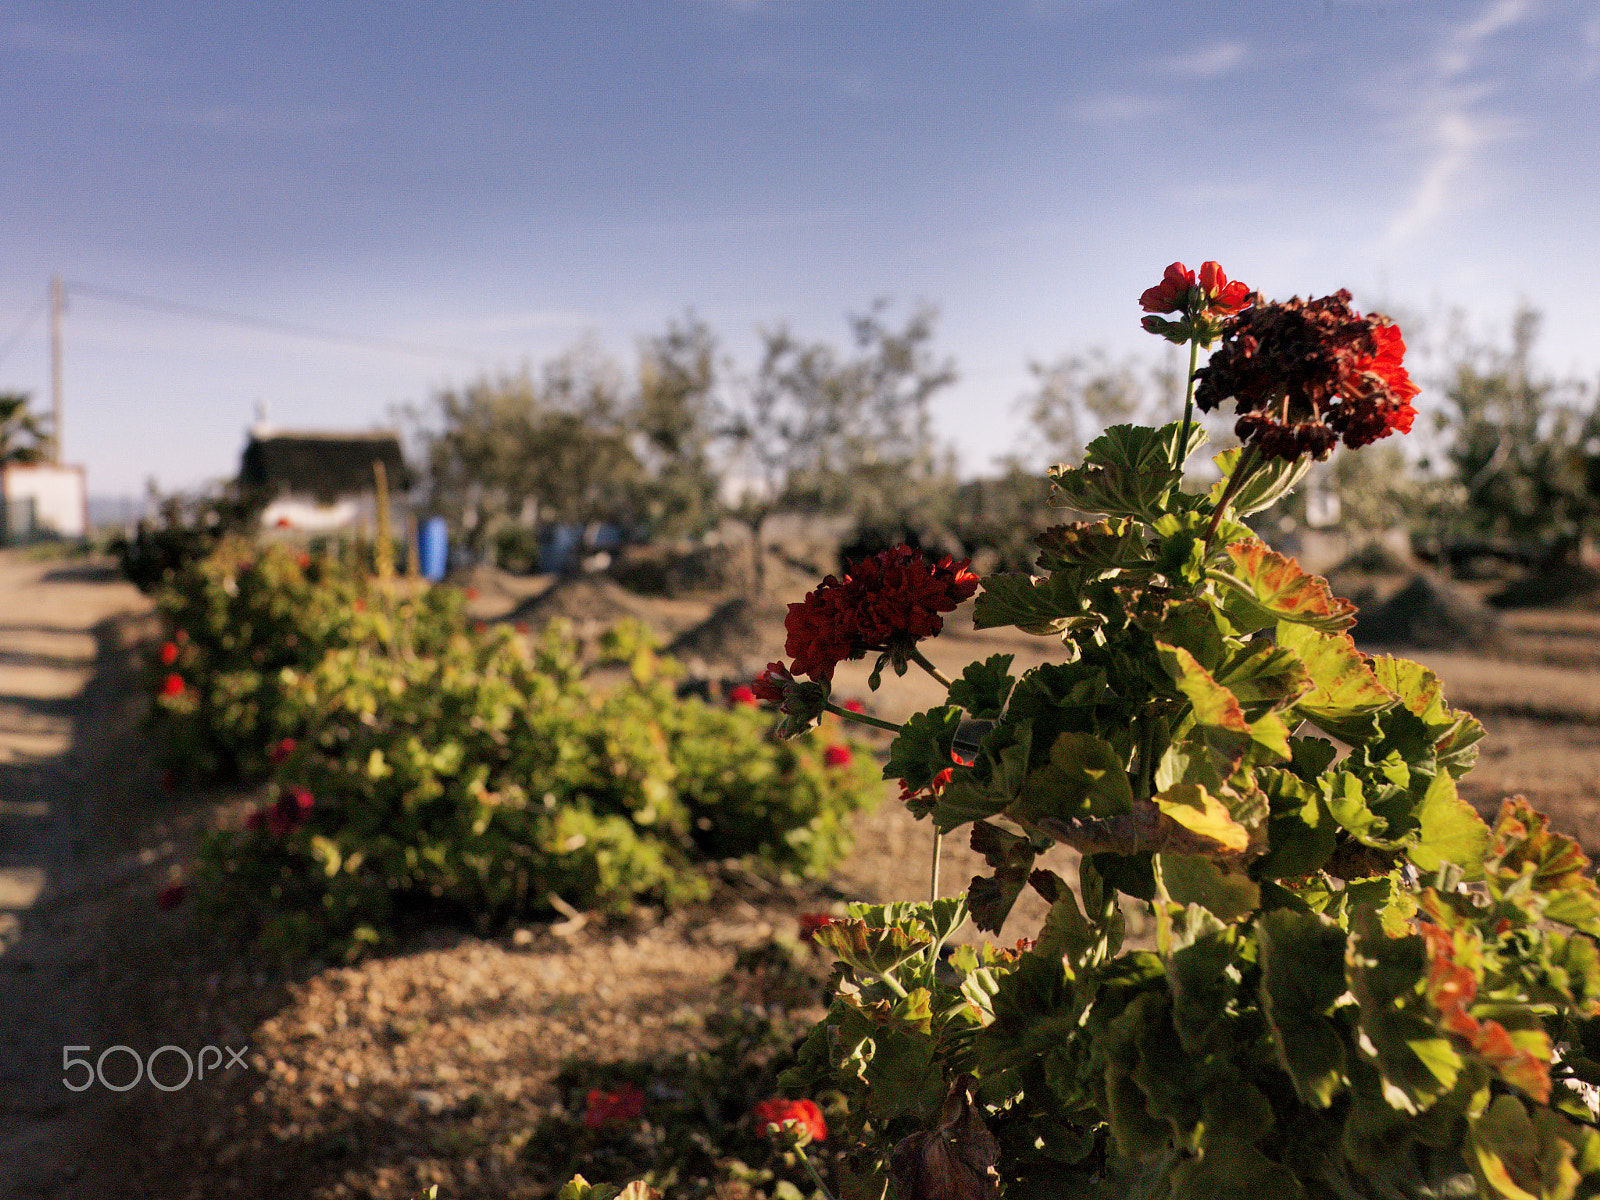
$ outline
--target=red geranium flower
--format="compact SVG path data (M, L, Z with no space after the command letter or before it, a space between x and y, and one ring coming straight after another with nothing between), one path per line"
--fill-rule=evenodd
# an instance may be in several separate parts
M631 1083L625 1083L615 1092L609 1092L596 1088L590 1089L586 1096L586 1105L582 1120L586 1128L596 1129L633 1120L642 1115L645 1099L644 1093Z
M169 673L164 679L162 687L162 695L168 697L176 697L182 695L186 689L185 682L179 674Z
M1224 343L1197 374L1196 404L1206 412L1233 398L1238 413L1235 434L1267 456L1294 459L1305 453L1324 460L1338 440L1355 449L1395 432L1408 432L1416 415L1410 401L1419 391L1401 363L1405 347L1399 329L1379 315L1362 316L1349 307L1350 293L1343 290L1324 298L1257 305L1232 319L1224 329Z
M265 818L268 829L276 838L285 836L301 824L314 806L314 798L306 788L291 788L277 799L267 812Z
M270 761L275 764L280 763L293 754L297 746L295 739L286 737L271 746L268 752Z
M827 1129L821 1110L814 1102L808 1099L795 1100L773 1099L759 1102L752 1111L756 1125L765 1133L781 1132L782 1122L792 1120L809 1133L811 1140L821 1142L826 1139Z
M823 913L801 913L798 919L800 940L807 943L813 943L817 932L835 923L837 919L831 915Z
M1166 268L1161 282L1142 293L1140 300L1144 311L1154 313L1184 312L1187 307L1190 291L1196 284L1196 275L1181 262L1174 262Z
M976 592L979 577L966 569L970 560L953 561L948 555L937 563L925 562L920 551L901 544L852 565L841 580L830 575L800 603L790 603L785 625L788 634L784 650L793 660L792 672L830 681L838 661L861 658L869 651L885 651L907 655L918 640L939 634L943 626L941 613L950 612Z
M826 747L824 751L824 762L829 767L844 767L849 765L853 758L852 753L848 747L840 744L834 744Z
M162 665L170 666L175 663L179 655L179 650L175 643L168 641L161 646L159 652L159 658Z
M860 699L852 698L845 701L841 707L853 713L865 713L865 705Z
M186 897L186 886L181 883L173 883L164 888L158 895L156 901L157 907L164 911L169 911L179 906Z
M753 706L758 705L759 701L755 691L749 684L737 684L726 693L726 701L731 706L737 704Z

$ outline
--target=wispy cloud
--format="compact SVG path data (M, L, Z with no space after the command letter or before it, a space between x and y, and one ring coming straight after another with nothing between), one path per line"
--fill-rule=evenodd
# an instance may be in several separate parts
M1105 92L1074 103L1068 109L1070 116L1083 123L1093 125L1122 125L1168 115L1176 109L1171 98L1150 94L1119 92Z
M1228 41L1206 45L1160 61L1157 66L1160 73L1198 79L1213 79L1238 71L1246 62L1248 48L1241 42Z
M1469 82L1481 65L1491 40L1525 20L1534 9L1529 0L1493 0L1473 18L1449 29L1425 64L1411 91L1415 129L1423 160L1416 182L1402 207L1389 219L1382 241L1389 250L1404 244L1436 222L1460 195L1461 182L1488 145L1509 135L1511 123L1487 110L1483 102L1494 89Z

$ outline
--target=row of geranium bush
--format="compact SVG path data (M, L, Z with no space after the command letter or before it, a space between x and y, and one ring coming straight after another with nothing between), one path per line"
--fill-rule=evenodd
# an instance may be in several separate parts
M767 873L814 877L848 850L848 817L882 793L872 755L841 733L782 743L746 689L720 704L675 696L672 663L659 657L646 629L621 625L605 634L589 656L571 628L557 622L540 634L467 620L458 589L384 586L339 560L272 546L227 543L211 556L169 576L157 599L169 632L151 666L173 780L229 778L267 784L266 798L241 829L218 832L205 845L195 881L198 901L212 915L241 925L281 952L384 941L413 919L449 917L482 929L564 907L620 913L637 901L679 903L709 896L718 864L735 858ZM596 661L624 668L603 688L589 678Z

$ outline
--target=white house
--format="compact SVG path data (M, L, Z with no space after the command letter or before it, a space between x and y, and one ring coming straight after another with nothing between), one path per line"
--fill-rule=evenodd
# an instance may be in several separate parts
M287 527L314 532L348 528L371 521L374 510L375 478L372 464L382 462L391 494L404 494L412 484L396 433L385 431L350 433L314 431L281 432L257 423L242 454L239 482L242 494L258 497L263 503L261 522L265 527Z
M82 538L88 530L87 497L84 467L38 462L34 464L7 464L0 467L0 544L31 540L40 536Z

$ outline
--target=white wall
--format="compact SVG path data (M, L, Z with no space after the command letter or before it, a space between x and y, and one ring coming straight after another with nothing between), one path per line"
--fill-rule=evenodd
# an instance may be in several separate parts
M87 500L84 469L80 466L63 466L51 464L21 465L0 466L0 485L7 503L32 498L34 506L36 528L71 538L83 537L87 531Z

